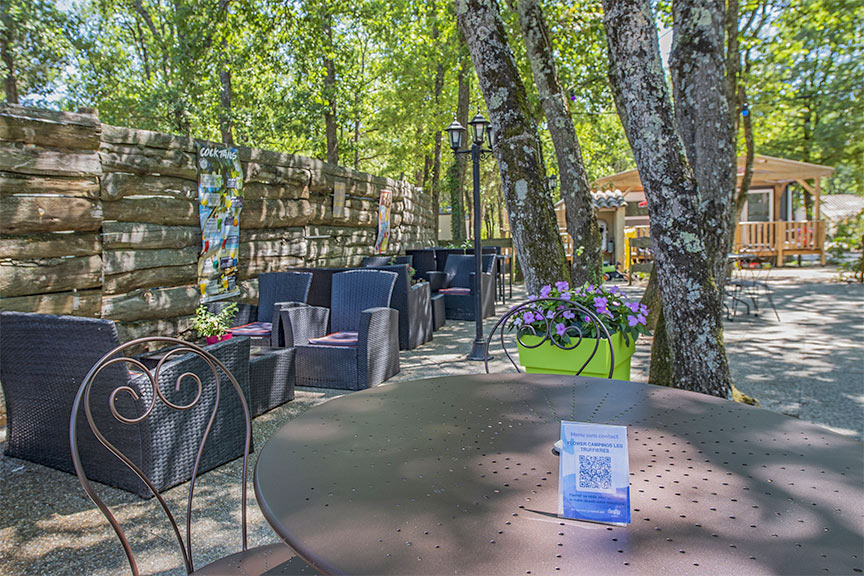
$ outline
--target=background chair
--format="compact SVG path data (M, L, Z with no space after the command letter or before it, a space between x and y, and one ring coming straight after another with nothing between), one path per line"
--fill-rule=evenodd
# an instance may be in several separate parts
M7 409L7 456L24 459L70 473L75 473L68 443L69 423L74 398L88 371L105 354L119 345L116 328L110 320L11 312L2 312L0 316L0 373ZM116 446L126 453L136 455L136 465L147 473L159 491L191 479L196 454L176 442L205 418L206 405L213 400L212 373L199 358L182 354L173 356L162 367L160 375L167 382L185 373L195 374L207 385L199 406L189 414L180 414L161 405L141 424L120 426L109 410L110 393L120 387L128 387L138 395L137 402L125 393L118 398L118 408L131 411L152 402L153 391L141 366L110 365L91 389L95 423L114 436ZM149 498L151 493L127 467L115 459L88 430L80 430L79 450L92 479ZM241 402L227 397L210 433L213 447L201 462L198 470L206 471L243 455ZM234 338L207 347L208 352L234 373L248 403L249 339ZM176 393L177 402L187 400L187 387ZM173 389L165 384L166 396L175 398Z
M287 343L297 347L297 385L357 390L377 385L399 372L398 312L389 307L394 285L399 275L393 272L374 270L353 270L332 275L332 300L330 309L313 306L290 308L281 311ZM331 334L326 333L329 320Z
M361 261L361 267L365 268L385 266L390 265L405 264L412 267L413 257L409 255L404 256L370 256L364 257Z
M275 348L284 345L284 336L280 324L281 318L277 312L283 308L307 303L312 278L311 274L302 272L275 272L258 275L258 305L240 304L237 315L232 323L232 334L262 340ZM227 303L216 302L209 305L211 311L218 311Z
M109 459L128 469L155 496L170 522L188 574L259 574L290 573L285 571L267 571L287 562L296 567L298 561L291 549L283 543L247 550L246 502L248 457L251 446L251 422L244 388L226 365L215 355L199 347L174 338L155 337L135 340L111 350L95 363L77 389L72 405L67 429L72 463L84 490L108 520L121 542L134 576L139 574L136 561L122 527L89 481L94 465L84 457L93 442L84 439L83 431L98 440ZM207 451L219 448L219 441L212 436L216 430L209 425L218 421L218 413L225 412L238 413L243 427L235 436L242 446L241 523L241 551L195 571L191 538L192 506L196 478ZM154 481L148 468L141 468L136 460L140 453L127 443L123 430L134 432L166 412L171 412L191 425L170 429L171 443L195 455L186 507L187 520L184 538L173 514L160 494L159 481ZM167 344L177 346L171 353L192 363L201 365L204 370L195 373L199 378L208 372L208 377L198 380L171 368L172 362L161 364L149 372L137 361L124 355L131 347L149 343ZM123 364L142 371L142 391L150 391L145 397L134 397L117 376L128 369ZM99 387L109 393L113 422L97 416ZM166 381L172 386L161 386Z
M474 320L474 255L450 254L447 258L447 263L443 272L430 272L430 286L433 293L444 294L445 314L447 319L462 320ZM481 273L482 317L495 316L495 254L483 254Z
M407 263L395 265L376 265L372 259L365 260L369 265L363 267L370 269L388 271L397 273L398 277L394 286L390 306L399 312L399 344L400 350L410 350L433 339L433 324L430 287L428 281L412 285Z
M497 335L501 348L517 372L522 372L517 361L513 359L512 348L508 350L505 339L507 333L513 333L513 340L525 348L534 349L544 346L551 346L563 351L588 351L574 356L573 370L578 376L595 360L608 360L609 365L608 378L612 379L615 366L614 346L609 332L593 311L578 303L558 298L539 298L514 306L501 317L490 332L485 344L485 372L489 373L489 349ZM555 325L561 322L568 326L567 333L571 341L568 345L557 341L553 337L556 333ZM527 326L520 321L529 312L542 317L539 330L534 322ZM547 317L546 304L553 304L556 314L551 318Z
M429 279L428 272L437 270L436 257L436 252L431 249L417 249L415 250L406 250L406 254L412 257L412 265L415 269L417 278L422 278L428 281Z

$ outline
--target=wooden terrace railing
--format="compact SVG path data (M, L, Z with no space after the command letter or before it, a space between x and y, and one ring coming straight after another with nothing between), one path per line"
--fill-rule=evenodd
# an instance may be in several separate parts
M774 256L779 265L785 255L819 254L824 260L824 249L826 228L825 221L818 221L783 221L761 222L741 222L736 226L734 245L734 251L750 253L761 256Z

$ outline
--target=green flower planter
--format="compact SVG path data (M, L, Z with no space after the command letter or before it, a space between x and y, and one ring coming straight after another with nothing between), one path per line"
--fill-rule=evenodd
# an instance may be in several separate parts
M574 350L562 350L548 341L536 348L527 348L517 341L520 363L527 373L542 373L575 375L593 352L596 339L586 338ZM631 359L635 349L635 342L631 337L629 346L627 346L621 333L611 334L615 365L612 379L629 380ZM582 372L582 376L609 378L609 346L603 338L598 344L596 353ZM521 338L529 347L540 341L541 337L528 335Z

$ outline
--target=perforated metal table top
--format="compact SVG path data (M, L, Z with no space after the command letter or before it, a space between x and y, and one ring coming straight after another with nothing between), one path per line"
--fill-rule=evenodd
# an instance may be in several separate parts
M284 426L262 449L256 466L255 488L260 508L274 529L309 562L328 573L379 574L854 574L864 569L864 444L786 416L698 394L630 382L548 375L497 374L429 379L386 385L337 399L314 408ZM623 528L557 518L558 457L550 451L563 419L629 426L632 524Z

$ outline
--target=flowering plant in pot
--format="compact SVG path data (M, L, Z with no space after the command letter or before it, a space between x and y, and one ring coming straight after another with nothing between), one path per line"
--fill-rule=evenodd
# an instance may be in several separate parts
M232 302L228 304L218 313L211 313L204 304L199 306L192 320L192 325L200 337L204 337L208 345L224 340L230 339L232 336L230 332L230 324L237 312L237 304Z
M542 287L539 296L529 296L529 302L515 307L507 321L507 329L516 331L520 362L528 372L574 374L581 371L582 375L602 377L609 377L610 362L614 364L613 379L629 379L631 357L635 349L635 342L640 334L649 334L647 323L648 308L643 304L629 300L617 286L605 287L588 284L572 289L566 281ZM612 345L614 361L609 356L609 345L605 342L607 334Z

